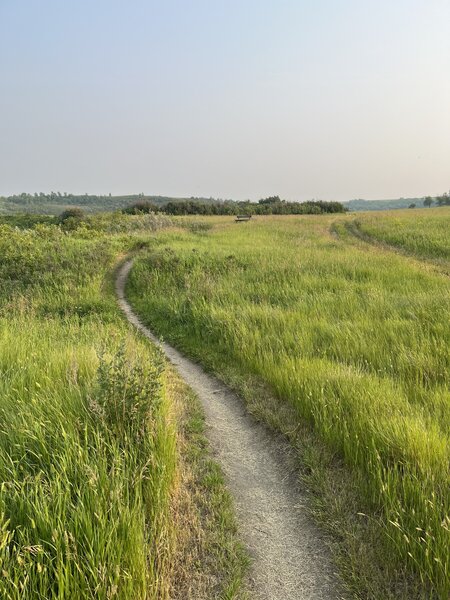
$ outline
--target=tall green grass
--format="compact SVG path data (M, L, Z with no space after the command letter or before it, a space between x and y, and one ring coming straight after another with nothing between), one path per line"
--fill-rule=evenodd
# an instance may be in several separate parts
M441 208L401 211L393 213L385 213L375 216L366 213L354 222L359 231L377 241L386 243L422 258L427 258L450 261L450 208L446 207Z
M39 225L34 229L21 231L4 225L0 231L0 597L9 600L119 598L124 600L168 597L171 552L170 497L175 475L176 433L167 423L168 403L164 387L164 372L161 355L129 332L117 309L108 278L118 255L136 243L132 238L107 236L92 231L66 234L58 228Z
M295 409L298 421L310 423L319 437L344 459L353 473L354 483L369 510L381 523L380 535L387 549L386 561L407 567L423 581L423 599L434 595L446 600L450 589L449 507L450 325L450 283L448 278L406 257L371 246L353 238L329 235L334 219L326 217L262 218L243 227L217 220L211 234L179 232L159 235L159 243L135 264L127 290L137 310L154 329L219 373L224 364L232 365L244 374L257 376ZM440 237L432 218L429 223L430 238ZM338 227L352 217L338 217ZM388 217L383 217L383 227L388 227Z

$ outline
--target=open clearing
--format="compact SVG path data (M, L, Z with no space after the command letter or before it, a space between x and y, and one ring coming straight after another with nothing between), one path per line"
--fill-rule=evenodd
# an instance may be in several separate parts
M311 521L304 507L305 498L298 484L295 465L289 448L286 443L276 439L246 413L243 401L238 398L221 382L166 343L161 343L163 350L183 378L198 395L205 412L209 438L216 455L227 476L229 487L234 497L242 536L252 556L251 581L252 598L271 600L336 600L341 597L326 548L318 530ZM125 282L132 265L127 261L120 270L116 287L120 304L130 322L155 343L159 344L158 339L141 323L125 298Z

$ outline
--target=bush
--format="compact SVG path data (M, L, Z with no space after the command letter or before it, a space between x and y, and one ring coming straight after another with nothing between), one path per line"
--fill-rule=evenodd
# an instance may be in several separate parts
M75 208L69 208L63 211L59 216L59 221L63 223L64 222L71 218L79 219L83 219L85 215L84 214L83 210L77 207L73 207Z
M73 208L69 208L63 211L59 216L59 222L62 226L64 230L76 230L83 220L85 216L83 210L77 207Z

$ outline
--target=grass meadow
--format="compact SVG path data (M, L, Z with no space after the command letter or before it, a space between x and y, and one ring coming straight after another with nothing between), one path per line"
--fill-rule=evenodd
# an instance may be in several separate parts
M179 589L189 567L191 581L203 582L208 567L216 577L216 589L236 586L242 564L236 540L232 509L217 466L209 462L206 447L179 430L177 421L181 409L188 424L194 419L200 437L201 419L185 388L180 387L158 351L129 328L117 308L112 286L112 273L119 257L144 243L151 230L162 224L129 219L129 229L144 232L145 239L128 233L107 234L103 215L99 230L84 227L68 233L53 225L39 224L27 230L0 224L0 597L5 600L70 599L127 599L180 598ZM188 558L218 545L217 537L228 539L206 568L189 562ZM199 482L211 471L210 486L200 485L204 504L197 506L190 496L198 494ZM186 452L198 457L188 466L181 454L181 441ZM203 526L199 514L208 514L208 527ZM178 526L188 519L191 529ZM214 498L214 511L207 503ZM184 479L189 467L189 483Z
M400 211L393 213L383 213L375 216L366 213L363 218L354 220L356 230L376 241L390 245L398 249L426 259L433 259L447 266L450 260L449 208L436 208L431 209Z
M450 343L450 282L446 274L450 210L443 209L360 215L337 216L265 217L239 225L228 219L210 219L207 225L160 232L153 245L135 262L127 292L137 310L158 333L226 379L232 371L244 380L259 381L281 405L289 406L291 413L290 429L306 426L327 450L345 465L360 510L350 516L355 521L370 521L378 547L380 581L401 572L407 591L385 581L385 591L367 591L371 583L361 583L362 597L447 599L450 589L449 503ZM355 226L366 234L367 241L351 233ZM386 244L400 248L402 253L392 251ZM369 243L372 239L385 243Z

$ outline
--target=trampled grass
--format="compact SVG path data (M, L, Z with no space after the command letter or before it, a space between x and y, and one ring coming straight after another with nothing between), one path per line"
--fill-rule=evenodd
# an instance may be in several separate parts
M244 225L216 219L212 232L189 233L184 231L160 234L157 245L134 266L128 290L136 309L155 330L218 373L230 364L244 376L257 376L279 398L293 406L298 423L309 423L320 439L346 461L359 494L371 516L378 521L386 562L407 569L423 582L421 598L448 598L450 576L449 527L449 439L450 393L448 388L450 359L450 279L427 264L371 245L346 234L342 225L355 217L349 215L341 217L262 218ZM437 240L429 254L437 255L445 240L434 220L437 211L430 211L429 238ZM334 223L343 236L331 235L330 229ZM388 229L389 216L381 216L383 228ZM423 235L411 221L409 230ZM369 217L374 229L379 215ZM427 213L421 217L426 225Z

